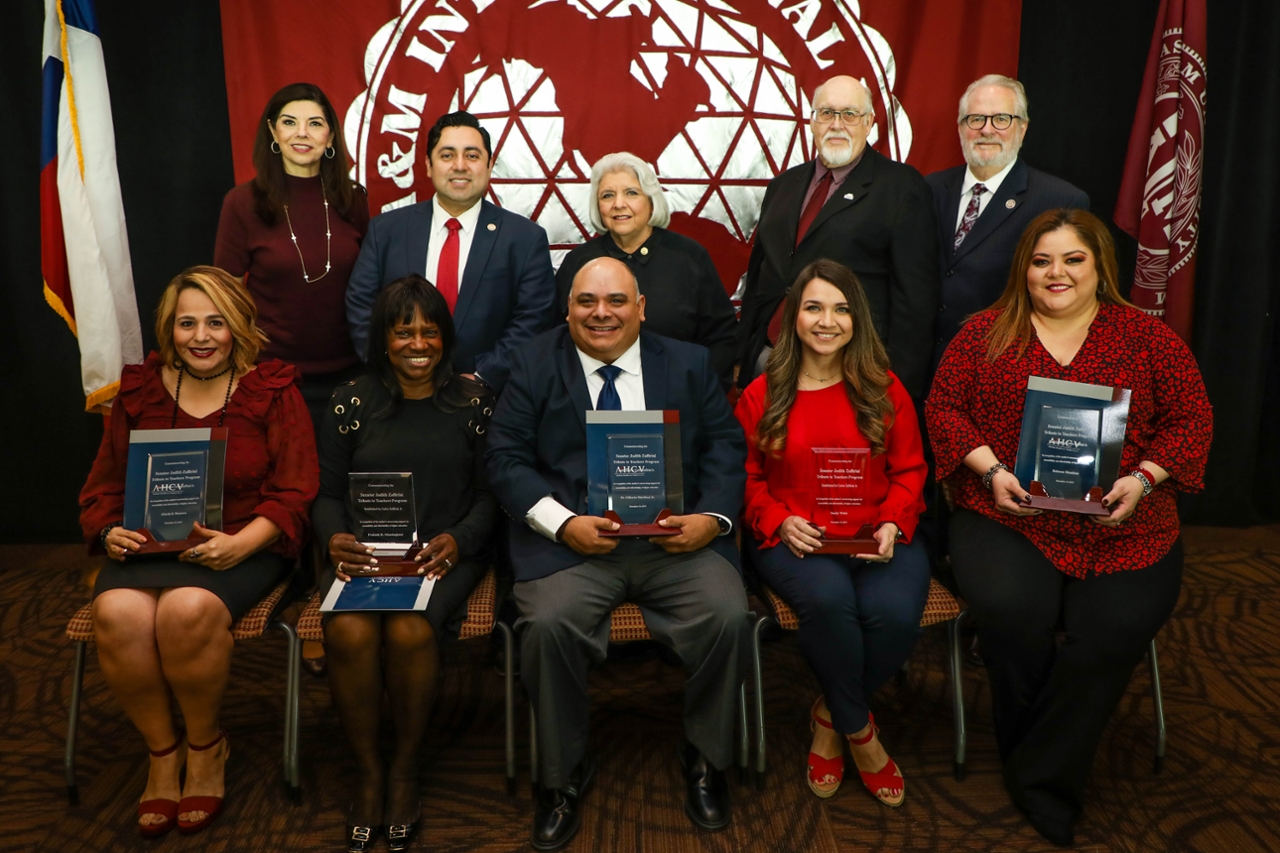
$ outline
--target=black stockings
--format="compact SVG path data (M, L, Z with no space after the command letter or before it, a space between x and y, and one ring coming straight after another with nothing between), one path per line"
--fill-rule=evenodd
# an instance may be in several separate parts
M436 688L440 663L438 643L431 625L418 613L343 613L332 616L325 626L331 693L356 759L359 781L355 789L351 817L352 825L409 824L417 819L419 804L419 755ZM378 743L383 689L389 698L396 736L395 746L389 765L383 763Z

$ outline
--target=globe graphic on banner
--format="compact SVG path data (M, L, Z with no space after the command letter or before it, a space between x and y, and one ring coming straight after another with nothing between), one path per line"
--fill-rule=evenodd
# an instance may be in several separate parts
M588 218L591 164L607 153L627 149L652 165L660 178L676 228L716 248L734 247L744 260L768 182L779 172L813 158L809 95L820 81L836 73L854 73L871 90L878 117L867 142L903 161L911 145L910 123L893 94L894 62L888 45L878 32L861 24L856 1L802 0L796 3L659 0L406 0L400 17L387 23L367 45L365 64L367 89L350 105L345 122L347 144L356 163L352 175L369 189L371 210L384 211L429 198L433 188L423 166L427 130L439 115L462 108L476 115L492 137L495 159L488 199L536 221L547 231L556 266L569 248L594 236ZM836 10L839 24L822 33L811 25L823 5Z

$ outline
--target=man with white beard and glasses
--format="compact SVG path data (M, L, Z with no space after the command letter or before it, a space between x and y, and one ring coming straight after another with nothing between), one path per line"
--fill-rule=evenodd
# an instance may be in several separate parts
M770 183L764 197L744 289L738 356L738 387L745 387L759 374L777 333L785 295L802 269L815 260L827 258L853 269L867 295L876 331L887 347L892 369L913 398L923 399L932 349L934 320L939 304L937 229L929 187L915 168L889 159L866 144L876 118L869 90L851 76L837 76L826 81L814 92L810 126L817 150L816 159L783 172Z
M1027 224L1039 214L1057 208L1089 209L1088 194L1067 182L1027 166L1018 155L1029 123L1026 93L1020 81L992 73L971 83L959 101L958 132L967 165L931 173L926 179L933 193L937 222L942 301L935 328L933 365L937 364L945 348L969 316L991 305L1004 290L1014 250Z

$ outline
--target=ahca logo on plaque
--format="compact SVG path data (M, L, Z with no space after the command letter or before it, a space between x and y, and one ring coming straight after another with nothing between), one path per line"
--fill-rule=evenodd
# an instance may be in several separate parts
M382 27L366 47L366 90L353 101L345 120L348 147L356 161L354 177L369 189L372 210L383 211L429 198L432 190L423 165L427 129L439 114L462 108L475 113L493 136L496 159L489 199L539 222L547 231L558 261L564 250L592 236L587 216L590 165L609 151L629 150L655 166L673 211L722 225L730 239L744 244L753 232L767 182L778 173L813 157L808 122L811 90L829 75L846 72L864 80L873 95L877 117L869 142L896 160L905 160L911 146L911 125L893 93L896 66L890 45L877 31L862 24L859 0L464 0L405 0L402 14Z

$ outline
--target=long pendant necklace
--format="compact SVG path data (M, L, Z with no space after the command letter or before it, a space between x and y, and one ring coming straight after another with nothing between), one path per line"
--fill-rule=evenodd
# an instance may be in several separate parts
M226 394L217 426L222 428L234 385L235 373L235 368L233 363L226 369L212 376L206 377L200 377L192 374L193 378L202 381L210 381L224 375L230 371ZM185 364L181 364L178 369L174 398L175 402L171 422L171 428L176 428L176 424L179 408L180 391L183 377L187 370Z
M284 205L284 210L292 241L298 254L302 269L305 283L314 283L324 278L331 269L331 236L329 214L329 204L327 200L327 196L323 194L323 185L321 186L324 206L326 226L326 259L325 272L313 279L308 276L302 254L298 244L298 239L292 227L288 204Z

